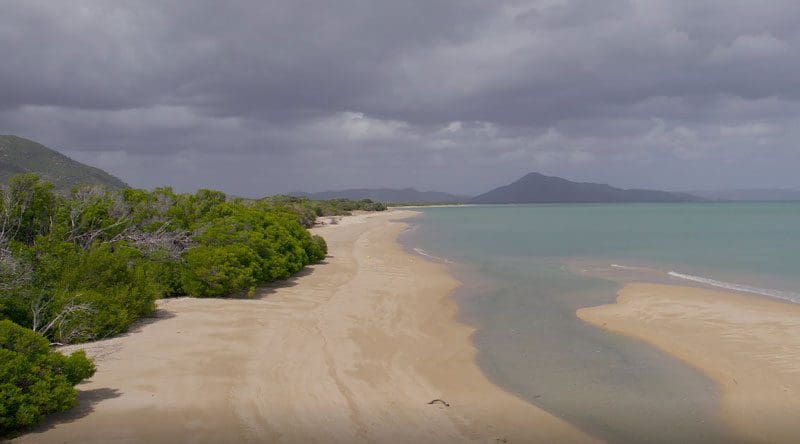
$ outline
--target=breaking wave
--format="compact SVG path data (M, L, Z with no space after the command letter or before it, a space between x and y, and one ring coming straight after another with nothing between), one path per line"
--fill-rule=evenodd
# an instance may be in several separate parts
M675 278L686 280L711 286L739 292L743 292L762 295L789 301L796 303L800 303L800 294L792 292L772 289L768 289L716 280L708 278L670 271L668 275Z

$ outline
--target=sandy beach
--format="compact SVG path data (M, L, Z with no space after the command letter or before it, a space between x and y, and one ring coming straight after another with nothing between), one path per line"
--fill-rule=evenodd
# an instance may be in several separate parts
M79 346L96 359L98 372L91 380L80 385L80 405L68 413L49 419L43 426L15 440L20 443L181 442L314 442L337 443L368 442L583 442L594 440L565 422L491 384L475 364L476 351L471 341L472 329L456 320L457 306L449 295L458 285L443 266L405 252L395 240L406 224L397 220L414 216L409 210L353 216L314 230L328 241L330 258L282 285L262 290L255 299L171 299L159 301L158 315L121 337ZM451 405L428 404L436 398Z
M643 340L705 372L722 388L721 417L736 436L745 442L793 443L800 442L800 328L800 305L726 292L680 286L635 283L627 285L621 290L616 304L580 309L577 313L580 318L599 327Z

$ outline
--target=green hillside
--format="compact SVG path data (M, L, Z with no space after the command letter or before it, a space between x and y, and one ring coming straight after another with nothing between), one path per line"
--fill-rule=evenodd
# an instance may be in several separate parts
M0 135L0 182L5 183L13 176L17 174L30 172L37 173L43 178L55 184L57 190L67 190L76 185L87 184L95 184L108 186L114 188L128 187L124 182L100 169L83 164L31 140L11 135Z

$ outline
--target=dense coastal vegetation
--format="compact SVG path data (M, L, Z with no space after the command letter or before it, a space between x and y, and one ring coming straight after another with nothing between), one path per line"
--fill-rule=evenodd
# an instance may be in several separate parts
M384 211L388 208L386 204L368 199L353 200L345 198L338 198L323 200L314 200L303 196L281 195L262 198L259 202L270 207L283 208L287 209L297 214L300 222L304 227L309 228L314 225L318 217L337 216L349 215L354 211Z
M7 434L35 424L43 419L45 414L67 410L76 404L77 390L73 387L81 381L93 375L96 369L83 351L74 352L69 357L51 350L48 341L41 335L7 320L1 320L0 325L0 381L0 437Z
M348 189L333 191L327 191L312 193L304 193L303 195L313 200L323 200L342 199L357 200L368 199L376 201L400 205L435 204L447 204L462 203L468 201L471 197L464 195L457 195L449 193L434 191L420 191L414 188L404 188L400 189L386 188L359 188L355 189Z
M257 200L230 198L220 191L201 190L193 194L179 194L166 187L151 191L93 186L77 187L68 193L56 193L52 184L29 172L12 178L0 193L0 355L0 436L38 422L45 413L69 409L76 401L73 386L93 373L92 363L81 353L66 357L49 350L50 345L76 343L109 337L126 331L137 319L154 313L157 298L186 295L200 297L252 296L258 285L290 277L307 265L324 260L327 250L325 240L306 231L319 216L348 214L354 210L383 210L387 207L367 200L318 202L283 195Z

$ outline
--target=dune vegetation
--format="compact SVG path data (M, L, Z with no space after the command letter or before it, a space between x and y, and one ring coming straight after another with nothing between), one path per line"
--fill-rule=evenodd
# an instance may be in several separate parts
M69 344L104 338L125 332L136 320L154 313L158 298L178 296L211 297L249 297L264 283L288 278L308 265L324 260L327 251L326 240L307 231L318 215L342 215L356 209L386 209L381 203L344 201L318 202L284 196L254 200L230 198L220 191L200 190L193 194L179 194L166 187L148 191L128 188L114 189L96 186L78 187L66 194L56 192L52 184L31 173L14 176L0 192L0 352L4 358L0 376L0 436L37 422L45 413L66 409L75 403L75 390L71 387L94 372L91 361L79 354L68 358L48 350L51 345Z

